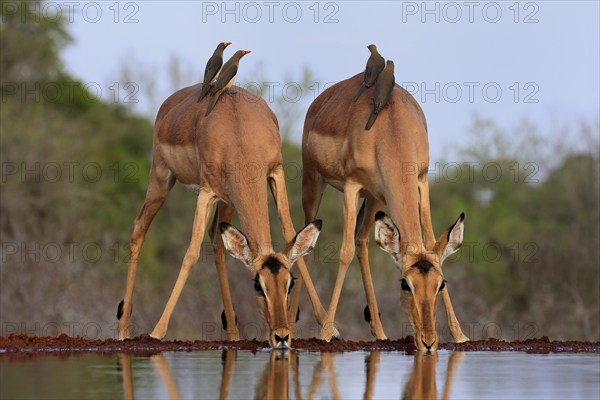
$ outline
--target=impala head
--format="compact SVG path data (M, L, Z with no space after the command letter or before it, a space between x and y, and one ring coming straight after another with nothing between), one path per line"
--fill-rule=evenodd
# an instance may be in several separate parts
M259 303L261 311L270 329L269 341L273 348L283 349L291 347L291 337L288 320L288 301L290 292L294 285L295 278L291 272L291 267L297 259L309 253L314 247L322 226L321 220L316 220L301 230L292 241L288 244L283 252L265 255L252 254L248 241L244 234L232 226L223 222L220 227L225 247L232 256L241 260L244 264L253 274L253 287Z
M390 254L402 272L400 299L401 305L409 318L415 334L415 344L420 351L434 352L438 346L438 336L435 329L437 299L446 286L441 267L444 260L459 249L463 240L464 222L464 214L461 214L457 221L437 239L433 249L415 252L409 250L411 245L401 242L400 233L390 217L381 211L376 214L375 233L375 239L379 247Z

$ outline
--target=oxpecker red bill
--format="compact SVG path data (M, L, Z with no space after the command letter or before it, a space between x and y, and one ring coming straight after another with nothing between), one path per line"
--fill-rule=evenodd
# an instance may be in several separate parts
M225 64L222 68L216 81L211 87L210 90L211 101L204 116L208 116L214 107L221 94L232 86L235 80L237 74L239 62L242 57L251 52L250 50L238 50Z

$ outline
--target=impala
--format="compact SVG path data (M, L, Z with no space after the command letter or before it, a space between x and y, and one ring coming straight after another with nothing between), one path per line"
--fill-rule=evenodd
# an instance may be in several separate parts
M134 221L130 247L131 251L124 298L118 308L119 339L129 337L133 290L138 258L147 230L177 180L198 195L191 237L177 280L160 319L151 333L152 337L161 339L165 336L170 318L189 274L199 257L203 238L212 210L216 210L209 232L213 244L224 309L224 326L229 340L240 340L226 272L225 250L243 262L253 275L254 287L264 316L270 328L270 342L273 347L290 347L296 314L288 316L288 294L294 282L291 270L292 264L297 260L301 276L306 284L317 320L322 325L325 318L325 311L320 303L302 257L314 247L321 227L321 221L311 222L296 235L291 221L282 164L281 145L277 119L264 100L241 88L234 93L222 96L212 113L205 118L206 102L196 102L202 86L198 84L177 91L164 102L159 110L154 127L152 163L146 197L141 210ZM272 249L267 200L267 181L274 197L287 245L282 252L277 253ZM235 211L239 216L242 232L229 225ZM246 175L236 171L252 171Z
M445 258L459 249L463 239L463 215L436 241L431 223L428 180L429 151L426 120L421 108L412 96L399 85L395 85L387 108L383 109L372 128L368 132L364 128L372 109L373 88L369 88L355 103L352 98L362 84L362 72L329 88L316 98L307 111L302 142L303 177L302 182L302 202L306 221L312 221L317 214L325 186L329 184L343 193L343 232L338 272L325 324L321 333L322 339L329 340L335 335L333 324L345 275L356 249L368 305L365 309L365 317L370 324L372 335L378 339L386 339L381 323L372 281L368 256L369 232L376 219L375 238L380 247L390 253L402 272L401 291L401 303L407 312L415 333L415 344L419 349L433 351L437 348L438 338L435 329L435 311L437 298L441 296L446 307L451 333L456 342L469 340L462 332L453 310L441 267ZM382 212L376 213L385 206L389 207L390 218ZM359 211L357 206L360 198L365 198Z

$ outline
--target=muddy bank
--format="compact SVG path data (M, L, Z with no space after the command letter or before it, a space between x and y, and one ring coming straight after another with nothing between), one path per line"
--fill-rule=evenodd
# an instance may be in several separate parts
M269 350L267 341L245 340L236 342L216 341L162 341L143 335L122 341L114 339L94 340L78 337L70 337L64 334L57 337L42 337L12 334L7 337L0 337L0 356L20 354L41 354L46 353L61 354L95 352L105 353L120 352L142 354L153 354L166 351L197 351L214 350L227 348L252 351ZM464 351L519 351L538 354L557 353L600 353L600 342L552 341L545 337L512 342L496 339L473 341L459 344L453 343L442 343L440 349ZM397 340L357 341L341 340L329 342L314 338L293 340L293 347L300 350L323 352L372 351L401 351L414 354L415 349L412 336Z

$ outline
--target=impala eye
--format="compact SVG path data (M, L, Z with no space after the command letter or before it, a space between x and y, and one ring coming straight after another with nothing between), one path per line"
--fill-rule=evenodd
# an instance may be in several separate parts
M409 286L407 281L403 278L402 280L401 278L401 288L402 290L410 293L411 291L411 290L410 286Z
M254 288L255 290L258 294L259 295L263 297L266 297L262 287L259 280L258 276L253 279Z
M288 294L290 293L295 284L295 281L297 278L293 276L292 275L291 280L288 290Z
M446 284L446 280L443 280L438 290L438 292L440 292L445 288Z

